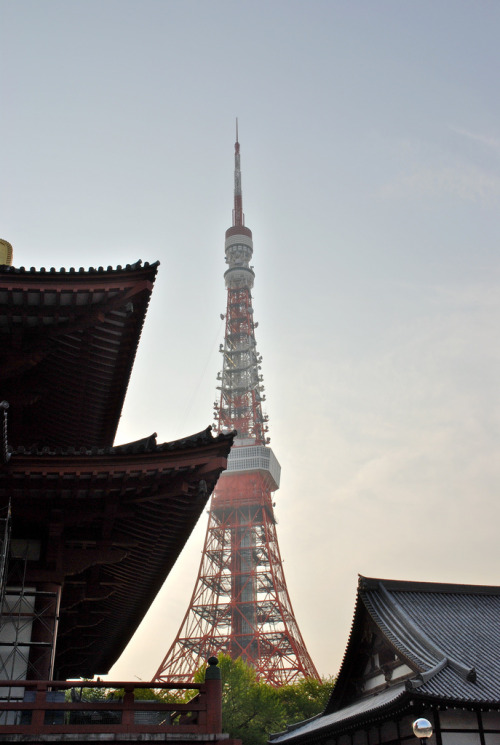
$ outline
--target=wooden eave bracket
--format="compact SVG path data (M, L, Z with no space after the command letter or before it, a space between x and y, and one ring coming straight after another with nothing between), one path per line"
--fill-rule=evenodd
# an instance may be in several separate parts
M89 311L89 306L82 306L85 312L75 313L73 307L63 309L72 320L48 327L34 336L32 342L27 341L25 336L22 350L10 348L4 346L2 354L3 358L0 370L0 380L6 380L14 375L19 374L38 365L50 352L53 344L58 338L78 331L82 332L99 323L104 323L111 312L120 309L133 298L144 291L152 289L152 282L144 280L97 305ZM0 314L6 315L9 309L0 309ZM17 310L14 308L12 314Z

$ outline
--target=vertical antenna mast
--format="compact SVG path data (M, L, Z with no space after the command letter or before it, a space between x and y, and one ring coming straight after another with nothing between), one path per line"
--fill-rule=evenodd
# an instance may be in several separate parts
M240 168L240 146L238 136L238 119L236 119L236 130L235 153L234 185L234 197L233 220L233 227L238 226L244 226L244 217L242 203L241 169Z

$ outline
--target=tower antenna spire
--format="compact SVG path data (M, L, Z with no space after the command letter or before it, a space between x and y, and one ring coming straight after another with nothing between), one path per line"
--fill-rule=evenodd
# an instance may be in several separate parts
M234 187L234 197L233 220L233 227L238 226L244 226L244 216L242 204L241 170L240 167L240 147L238 135L238 120L236 117L236 130L235 153Z

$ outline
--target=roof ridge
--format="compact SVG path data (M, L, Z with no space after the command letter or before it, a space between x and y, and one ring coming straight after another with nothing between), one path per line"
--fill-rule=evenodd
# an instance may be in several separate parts
M365 606L375 622L386 636L408 661L412 661L416 665L420 672L435 665L441 659L441 655L433 650L416 635L405 619L398 614L393 606L381 592L370 592L368 596L364 595L363 600Z
M379 583L383 583L386 588L391 591L438 593L445 594L451 593L453 594L474 595L480 594L493 595L500 595L500 586L484 585L470 585L466 584L420 581L373 578L372 578L358 575L358 586L360 590L374 590L378 589Z
M143 262L140 258L134 262L116 266L108 265L107 267L101 266L96 267L92 266L87 268L81 267L78 269L71 267L68 269L64 267L57 269L54 267L30 267L29 269L24 266L0 265L0 274L44 275L45 276L50 275L67 274L73 276L78 275L113 274L117 274L125 272L133 272L139 270L144 270L157 269L160 264L159 259L152 262Z
M418 673L416 677L406 681L405 684L407 690L414 690L422 685L427 682L444 669L448 663L448 658L445 657L441 660L432 668L430 670Z
M235 431L213 435L210 424L206 429L194 434L175 440L158 444L156 441L157 433L131 442L115 446L104 446L90 445L72 446L51 444L40 446L35 443L29 446L21 445L12 449L12 456L22 456L26 455L39 456L72 456L79 455L87 457L116 455L121 456L157 453L192 448L219 442L233 441L236 435Z
M393 596L389 592L384 585L381 579L378 586L382 596L392 612L398 619L401 624L432 654L438 658L438 664L426 673L432 673L431 677L439 671L437 668L443 669L447 664L464 679L472 682L476 682L476 672L474 666L469 666L447 655L405 611Z

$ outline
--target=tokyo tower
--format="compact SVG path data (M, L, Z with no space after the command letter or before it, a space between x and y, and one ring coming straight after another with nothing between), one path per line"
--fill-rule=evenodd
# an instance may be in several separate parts
M241 657L253 666L259 678L273 685L284 685L303 677L320 678L308 653L295 618L285 580L277 537L272 495L279 487L280 466L269 444L267 418L262 411L263 391L262 358L257 351L254 331L258 324L254 322L251 292L255 275L250 263L253 252L252 232L244 225L240 163L240 146L236 129L233 221L225 236L227 305L224 344L220 346L223 361L222 370L218 375L220 398L214 405L217 432L237 430L237 436L228 460L227 470L220 476L211 500L208 524L200 567L193 594L179 632L155 675L155 681L191 682L194 674L210 655L225 652L233 658Z

